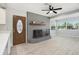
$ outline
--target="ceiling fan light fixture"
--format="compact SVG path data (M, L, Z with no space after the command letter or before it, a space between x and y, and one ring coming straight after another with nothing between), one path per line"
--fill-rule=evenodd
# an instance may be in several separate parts
M53 13L57 14L56 10L61 10L63 8L55 8L55 10L53 6L49 4L48 7L49 5L49 10L41 10L44 11L49 11L45 14L48 14L51 13L49 14Z
M52 11L49 12L52 13Z

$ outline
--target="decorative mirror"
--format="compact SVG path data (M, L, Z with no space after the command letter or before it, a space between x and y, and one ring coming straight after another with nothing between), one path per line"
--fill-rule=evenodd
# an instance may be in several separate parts
M23 26L21 19L20 18L17 22L17 31L20 35L21 32L22 34Z

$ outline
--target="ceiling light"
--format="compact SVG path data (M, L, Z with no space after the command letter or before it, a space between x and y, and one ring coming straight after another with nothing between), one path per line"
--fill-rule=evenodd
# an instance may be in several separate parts
M49 12L52 13L52 11Z

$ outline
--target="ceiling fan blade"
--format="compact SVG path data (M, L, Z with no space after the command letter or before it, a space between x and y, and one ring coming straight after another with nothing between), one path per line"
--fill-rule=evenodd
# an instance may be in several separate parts
M47 14L51 13L50 12L50 11L46 13Z
M52 11L56 14L58 13L56 11Z
M44 11L50 11L48 10L41 10Z
M55 10L61 10L63 8L55 8L57 9L52 9Z

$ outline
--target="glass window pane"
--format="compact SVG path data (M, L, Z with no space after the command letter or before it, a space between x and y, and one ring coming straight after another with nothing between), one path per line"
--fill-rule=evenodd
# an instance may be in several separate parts
M51 24L51 30L55 30L55 26L56 28L55 24L55 20L50 22Z
M79 19L77 18L71 18L67 19L67 29L79 29Z
M57 29L61 30L62 29L66 29L66 20L64 19L62 20L58 20L57 23Z

